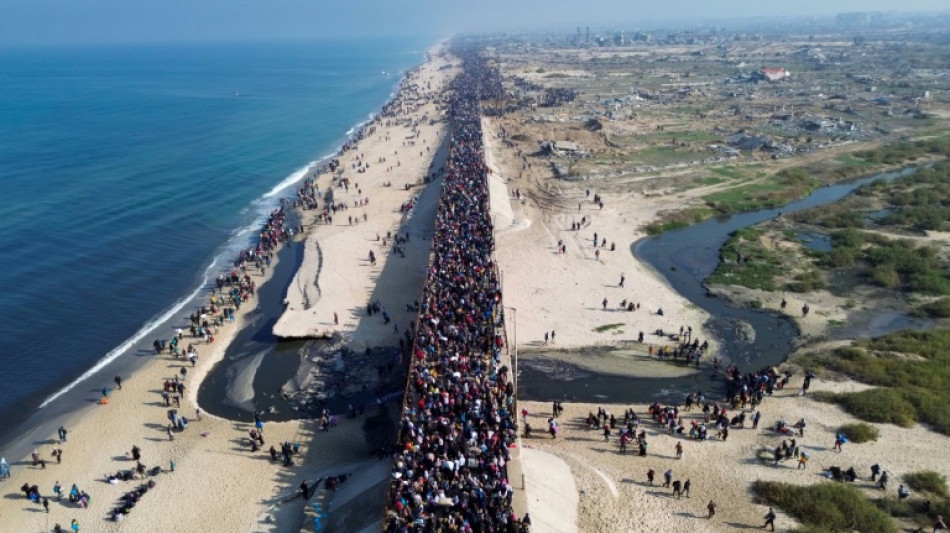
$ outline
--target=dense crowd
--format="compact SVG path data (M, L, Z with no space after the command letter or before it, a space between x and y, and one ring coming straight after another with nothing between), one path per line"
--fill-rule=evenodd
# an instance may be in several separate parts
M449 109L453 129L441 200L438 209L432 261L428 270L411 357L405 403L393 456L393 467L385 528L387 532L449 531L475 532L523 531L527 526L511 514L512 489L506 479L510 444L516 437L517 427L512 414L514 395L509 369L500 362L503 341L494 328L502 316L500 286L492 258L493 238L480 118L480 100L500 86L499 70L489 68L479 56L465 53L464 69L455 81Z

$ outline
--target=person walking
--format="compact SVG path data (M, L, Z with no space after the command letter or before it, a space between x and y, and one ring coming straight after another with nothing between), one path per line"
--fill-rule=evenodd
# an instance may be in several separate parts
M671 469L668 469L664 474L664 482L663 487L668 488L670 488L672 481L673 474Z
M847 442L846 437L840 433L836 433L834 442L833 449L838 451L840 454L843 450L842 449L843 444Z
M80 531L80 527L78 522L76 519L72 519L71 524L71 526L70 526L74 533L78 533Z
M717 504L713 501L711 499L707 505L708 513L707 519L712 519L716 512L716 510Z
M762 527L763 529L767 527L771 527L771 531L775 531L774 521L776 517L776 515L772 507L770 507L768 512L765 516L765 523Z
M118 390L122 390L122 381L123 381L121 376L116 375L114 378L115 383Z
M796 469L807 469L807 461L809 460L809 456L807 453L803 452L799 455L799 459L798 464Z
M684 495L689 498L690 496L691 485L691 481L692 480L688 479L684 482L683 487L683 495Z
M677 442L675 449L676 453L676 458L678 459L682 459L683 457L683 447L681 442Z
M10 478L11 474L10 469L5 457L0 457L0 478Z

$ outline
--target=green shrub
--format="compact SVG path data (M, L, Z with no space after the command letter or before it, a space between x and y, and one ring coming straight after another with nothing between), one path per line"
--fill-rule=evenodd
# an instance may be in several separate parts
M948 497L948 490L946 477L934 471L919 471L905 474L902 476L904 481L910 489L921 492L926 492L944 498Z
M798 293L808 293L826 288L826 284L821 274L816 270L810 270L796 275L795 274L794 280L786 285L787 290Z
M880 423L889 423L905 427L912 427L917 421L917 411L914 405L905 398L901 391L889 388L877 388L855 393L847 393L837 395L838 402L850 413L860 419Z
M859 254L858 250L849 248L837 248L825 254L824 259L824 263L828 266L834 268L848 267L854 265Z
M879 432L877 428L865 423L855 423L841 426L838 431L848 438L850 442L859 443L863 443L877 440L879 436Z
M886 288L892 289L900 286L901 282L899 275L894 267L888 264L877 265L872 271L871 276L873 281Z
M950 317L950 297L945 297L938 300L921 305L914 310L914 314L920 316L940 318L945 318Z
M768 504L778 506L806 526L799 531L826 532L843 532L860 531L864 533L895 533L897 529L892 519L884 512L873 505L858 489L846 484L821 483L809 486L798 486L785 483L758 480L754 482L753 489L757 496Z
M852 347L840 348L831 353L820 353L807 356L810 367L830 370L847 375L861 382L879 386L879 388L860 392L829 395L830 400L840 404L857 417L872 422L892 423L904 426L919 422L929 425L933 430L950 435L950 409L945 408L950 401L950 329L927 331L901 331L870 340L856 342Z

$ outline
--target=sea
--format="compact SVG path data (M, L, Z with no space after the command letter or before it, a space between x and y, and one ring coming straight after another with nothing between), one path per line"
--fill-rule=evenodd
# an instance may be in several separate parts
M124 45L0 49L0 279L4 279L0 307L0 454L19 437L43 438L41 426L90 403L115 374L129 373L149 358L151 340L170 337L172 324L179 325L216 275L228 267L240 249L249 245L265 217L305 176L307 169L334 154L343 142L393 95L405 71L425 61L425 51L436 39L419 36L408 38L368 38L286 43Z

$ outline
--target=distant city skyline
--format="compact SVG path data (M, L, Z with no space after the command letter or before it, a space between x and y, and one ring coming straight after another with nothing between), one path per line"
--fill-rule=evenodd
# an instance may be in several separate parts
M679 21L727 19L756 17L832 16L839 12L865 11L933 12L950 10L946 0L837 0L833 2L813 0L780 3L745 0L720 1L684 0L662 4L637 0L551 0L543 1L511 0L489 0L461 2L449 0L357 0L330 2L314 0L205 0L198 2L182 0L0 0L3 16L0 20L0 46L85 43L90 44L157 42L313 40L322 38L413 35L437 37L462 32L510 31L574 26L632 28Z

